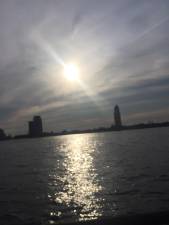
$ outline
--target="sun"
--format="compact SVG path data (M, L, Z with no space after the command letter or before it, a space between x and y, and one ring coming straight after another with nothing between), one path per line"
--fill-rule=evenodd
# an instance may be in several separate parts
M64 74L68 80L74 81L78 79L79 72L78 68L75 64L69 63L71 64L66 64L64 67Z

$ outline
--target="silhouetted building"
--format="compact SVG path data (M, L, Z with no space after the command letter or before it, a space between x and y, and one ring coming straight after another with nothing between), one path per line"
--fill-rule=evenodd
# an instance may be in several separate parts
M3 140L7 138L7 137L3 129L0 129L0 140Z
M40 116L34 116L33 121L29 121L29 136L34 137L41 137L43 135L43 131L42 120Z
M119 128L120 127L122 126L121 117L120 110L118 105L116 105L114 109L114 118L115 126Z

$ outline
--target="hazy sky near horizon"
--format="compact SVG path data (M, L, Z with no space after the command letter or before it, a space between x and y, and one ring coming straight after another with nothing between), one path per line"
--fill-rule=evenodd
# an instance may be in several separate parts
M31 120L34 115L41 115L44 122L44 129L48 131L53 130L74 129L107 126L113 123L113 106L118 103L121 110L124 123L133 123L153 120L157 121L164 120L169 120L169 0L163 0L38 0L0 0L0 126L8 133L14 134L27 132L27 121ZM66 63L73 62L78 65L80 83L67 80L63 74L62 62Z

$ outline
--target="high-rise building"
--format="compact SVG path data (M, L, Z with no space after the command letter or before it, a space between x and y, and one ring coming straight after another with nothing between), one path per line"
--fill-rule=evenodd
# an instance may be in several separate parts
M118 105L116 105L114 109L114 118L115 126L119 128L120 127L122 126L121 117L120 110Z
M34 137L41 137L43 135L43 131L42 120L40 116L34 116L33 121L29 121L29 136Z
M6 139L6 135L3 129L0 129L0 140L2 140Z

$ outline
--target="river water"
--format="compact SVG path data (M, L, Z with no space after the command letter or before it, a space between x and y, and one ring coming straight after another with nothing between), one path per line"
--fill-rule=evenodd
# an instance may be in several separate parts
M169 128L157 128L152 129L86 134L81 134L44 138L15 140L0 142L0 224L6 225L21 224L53 224L96 219L102 217L109 217L132 214L163 211L169 209Z

